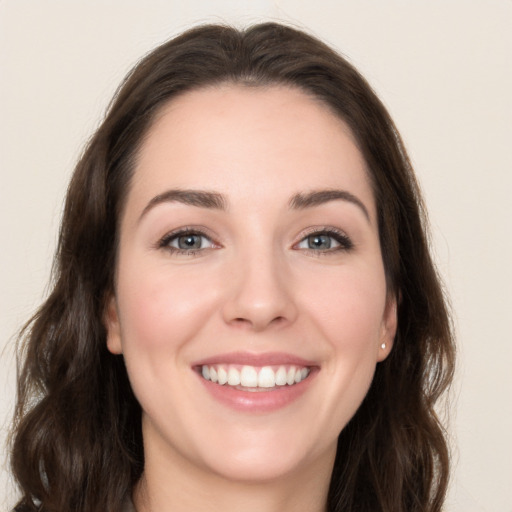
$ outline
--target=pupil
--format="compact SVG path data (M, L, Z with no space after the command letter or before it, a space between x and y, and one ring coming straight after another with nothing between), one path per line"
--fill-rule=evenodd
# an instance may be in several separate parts
M178 240L178 244L180 249L197 249L201 248L201 237L197 235L192 234L190 235L186 235L180 236Z
M316 249L329 249L331 246L331 241L329 236L325 235L310 235L312 236L308 237L308 242L309 248Z

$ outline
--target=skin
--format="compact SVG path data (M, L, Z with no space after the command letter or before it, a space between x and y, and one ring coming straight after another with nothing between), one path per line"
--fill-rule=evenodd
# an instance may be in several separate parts
M375 203L364 162L347 126L326 107L298 90L284 87L259 88L225 85L186 93L164 107L141 148L122 218L115 291L106 312L109 351L124 356L132 387L142 407L145 460L144 476L133 494L138 511L184 510L324 511L337 438L362 401L370 385L377 364L390 353L396 328L395 298L388 296L379 242ZM241 411L220 403L209 394L192 365L203 358L239 351L256 354L280 351L314 361L316 368L305 392L289 405L270 412ZM173 189L190 189L223 194L225 209L201 207L170 200L157 201L153 198ZM178 253L160 242L171 231L192 226L207 233L198 251ZM290 208L290 198L313 191L334 189L348 192L362 204L342 198L303 208ZM331 238L332 249L310 248L308 234L334 229L350 239L351 249Z

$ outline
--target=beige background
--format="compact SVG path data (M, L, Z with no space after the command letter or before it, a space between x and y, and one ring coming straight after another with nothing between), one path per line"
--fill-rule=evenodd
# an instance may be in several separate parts
M255 0L103 0L0 0L0 443L0 510L7 510L15 497L6 468L4 441L14 395L14 371L13 336L44 296L67 180L85 141L96 127L119 81L139 57L157 44L197 22L225 21L242 25L266 19L283 19L307 28L346 54L367 77L388 107L404 137L424 190L431 215L435 253L453 302L459 342L459 363L451 424L455 469L446 511L453 512L512 512L512 342L511 338L512 296L512 129L512 0L459 1Z

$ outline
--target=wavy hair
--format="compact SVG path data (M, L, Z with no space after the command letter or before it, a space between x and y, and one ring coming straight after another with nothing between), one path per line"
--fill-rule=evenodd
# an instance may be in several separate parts
M102 123L89 142L75 170L67 193L49 296L21 333L17 403L12 432L11 467L22 495L16 510L51 512L120 512L122 503L140 477L144 467L140 407L131 390L122 356L110 354L106 347L106 331L103 322L106 299L113 289L119 222L139 147L160 108L180 93L226 82L251 87L282 85L297 88L325 104L349 126L367 165L377 206L380 240L388 289L399 297L397 334L391 355L378 365L370 390L353 418L340 434L327 503L329 512L440 512L448 483L449 457L445 433L433 407L452 379L454 360L454 343L446 300L429 252L427 222L420 191L398 131L382 103L365 80L350 63L316 38L286 26L268 22L241 30L212 24L195 28L167 42L146 56L129 74L115 96Z

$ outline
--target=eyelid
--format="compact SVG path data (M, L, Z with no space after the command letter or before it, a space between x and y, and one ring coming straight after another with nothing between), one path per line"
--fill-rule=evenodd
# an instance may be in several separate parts
M222 247L216 240L216 236L207 228L203 226L182 226L184 227L177 228L170 231L158 239L156 246L157 249L163 249L175 254L185 254L192 255L212 249ZM185 236L186 235L195 235L203 237L209 240L213 247L208 247L196 249L182 249L168 245L171 241L181 236Z
M197 226L191 225L173 229L158 239L155 248L160 249L164 249L173 254L193 255L213 249L221 248L223 246L215 240L217 237L209 229L204 226ZM292 249L304 251L311 253L315 255L328 254L345 251L346 252L353 249L354 245L350 237L341 229L331 226L311 226L301 232L298 236L298 240L292 245ZM182 249L169 245L172 240L184 235L196 235L206 238L211 243L211 247L203 247L196 249ZM336 242L336 246L326 249L299 248L299 244L311 235L325 235L333 238Z
M306 229L300 233L298 241L293 244L292 248L298 250L307 251L316 255L334 253L341 251L349 251L354 248L354 244L351 238L347 234L346 232L338 228L331 226L313 226ZM338 246L328 249L322 250L318 250L307 248L299 248L298 245L311 235L326 235L332 237L337 242Z

